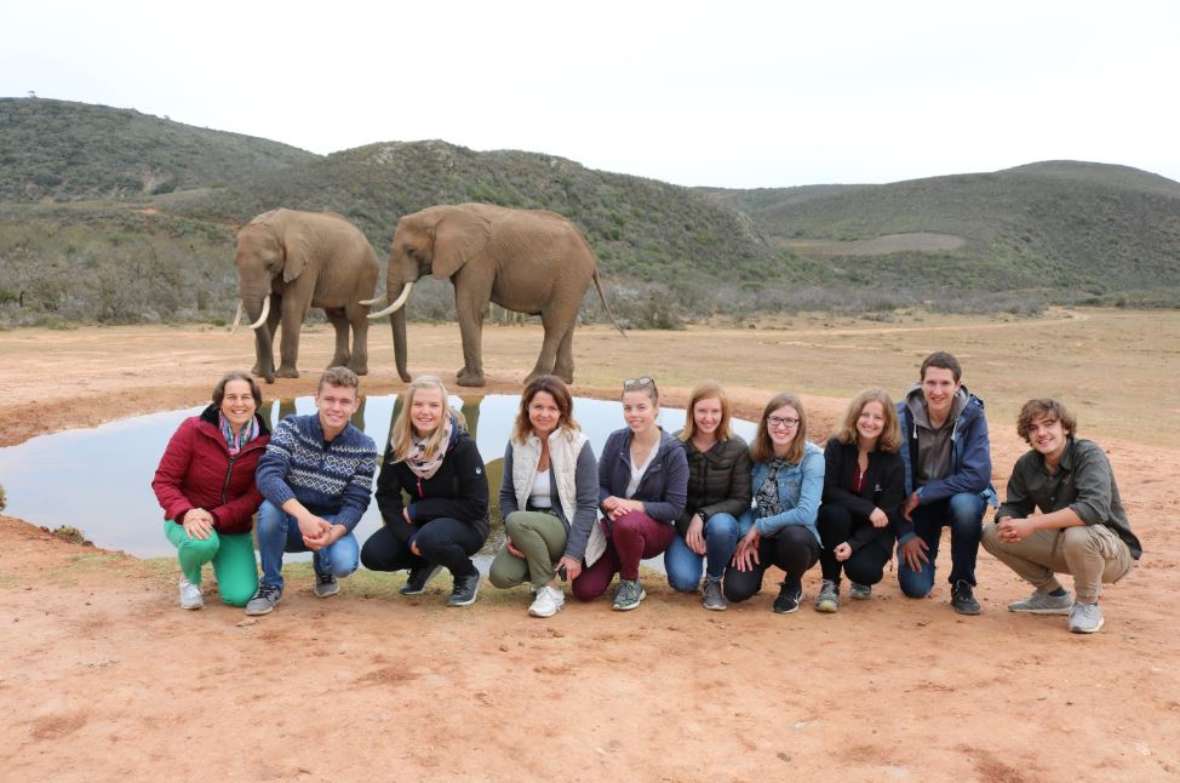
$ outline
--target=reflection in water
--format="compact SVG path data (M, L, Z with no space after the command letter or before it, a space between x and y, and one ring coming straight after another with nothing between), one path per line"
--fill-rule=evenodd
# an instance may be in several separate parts
M18 446L0 449L0 477L7 492L8 514L50 527L72 525L80 528L97 546L125 551L142 556L172 555L174 551L160 532L162 514L149 485L166 443L184 418L198 414L204 406L112 422L94 429L69 431L34 438ZM462 413L484 459L489 486L492 532L484 552L496 551L503 539L499 508L499 489L503 471L503 456L519 404L518 395L452 396L449 404ZM387 448L391 427L403 404L400 395L363 397L352 423L375 440L381 457ZM620 402L576 398L575 414L598 454L610 432L623 426ZM286 415L315 413L313 397L265 401L259 412L272 428ZM361 543L383 523L373 501L355 531ZM663 408L658 421L666 429L673 432L683 426L684 410ZM735 420L734 429L749 441L754 431L753 423Z

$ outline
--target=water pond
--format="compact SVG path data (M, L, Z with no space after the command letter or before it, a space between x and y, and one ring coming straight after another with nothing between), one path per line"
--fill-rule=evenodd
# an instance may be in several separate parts
M149 485L167 441L184 418L200 413L202 406L115 421L92 429L72 430L34 438L18 446L0 449L0 483L7 493L6 513L52 528L63 525L77 526L95 545L144 557L171 555L174 551L161 532L162 512ZM483 551L494 552L502 540L498 504L504 450L519 402L518 395L488 395L480 397L450 397L451 405L463 413L487 465L492 511L493 533ZM620 402L576 398L574 414L599 454L610 432L624 426ZM397 395L365 397L352 423L374 439L383 454L392 422L400 409ZM288 415L315 413L314 400L311 396L265 403L260 413L273 425ZM374 500L356 530L361 543L383 523ZM669 432L683 427L685 411L666 407L660 411L660 424ZM749 421L735 421L733 428L749 442L756 426Z

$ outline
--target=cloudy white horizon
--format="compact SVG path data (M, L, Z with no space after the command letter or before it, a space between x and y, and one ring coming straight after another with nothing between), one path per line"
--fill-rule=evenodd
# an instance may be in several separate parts
M369 6L357 3L210 3L182 7L149 2L69 3L49 1L9 8L0 41L0 96L53 98L124 107L203 127L254 135L324 154L373 142L439 139L479 150L516 149L558 155L591 167L679 184L750 188L841 182L881 182L1005 168L1041 160L1070 159L1129 165L1180 181L1180 104L1174 97L1180 66L1180 5L1164 2L1002 2L970 7L941 2L831 3L815 9L790 3L606 2L573 6L539 2Z

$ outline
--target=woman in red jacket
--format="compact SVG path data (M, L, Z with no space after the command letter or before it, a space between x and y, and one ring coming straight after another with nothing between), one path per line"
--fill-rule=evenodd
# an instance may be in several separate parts
M213 389L212 402L200 415L186 419L170 440L151 484L165 515L164 534L177 549L182 573L179 581L181 608L198 610L204 605L200 587L202 566L211 560L223 603L243 607L257 589L257 569L251 532L253 515L263 500L254 482L255 469L270 437L268 427L257 411L262 400L259 386L246 372L234 371L224 376Z

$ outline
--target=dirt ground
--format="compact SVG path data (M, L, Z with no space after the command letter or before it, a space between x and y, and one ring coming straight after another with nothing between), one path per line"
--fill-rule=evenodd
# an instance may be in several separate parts
M771 392L803 391L814 441L825 438L850 395L871 384L899 393L912 381L922 354L943 347L961 356L967 385L987 401L997 488L1022 448L1012 431L1016 409L1027 396L1062 395L1078 411L1082 432L1106 446L1146 555L1134 573L1103 596L1108 624L1092 638L1069 635L1062 619L1013 616L1004 607L1028 589L982 550L978 570L982 617L960 618L947 605L948 541L939 560L939 584L930 600L906 600L889 572L869 603L845 603L837 615L770 613L773 589L725 613L704 612L695 597L674 594L654 576L644 577L650 597L635 613L613 613L606 602L572 606L548 622L529 618L527 592L485 589L474 608L453 611L442 606L450 580L441 578L418 600L396 596L398 580L360 572L329 602L313 598L304 568L273 615L255 620L218 603L208 576L204 611L184 612L176 607L176 566L64 543L26 521L0 516L0 736L0 780L182 780L765 780L802 777L827 780L1083 781L1180 779L1180 658L1172 607L1180 586L1180 502L1169 478L1178 475L1180 313L1057 311L1037 320L908 317L889 323L802 316L753 329L726 325L620 336L602 327L583 328L575 341L579 395L614 397L622 377L653 373L670 404L683 403L694 380L715 377L730 387L743 414L754 417ZM210 327L0 331L0 447L44 433L200 403L221 371L252 362L251 337ZM540 346L538 326L487 328L484 346L491 391L517 391ZM462 360L453 324L410 328L411 370L452 376ZM305 377L265 388L268 397L307 394L330 352L330 329L306 329L300 365ZM366 392L397 391L387 330L375 333ZM816 567L804 583L813 598L820 578ZM143 519L144 535L158 536L158 520Z

